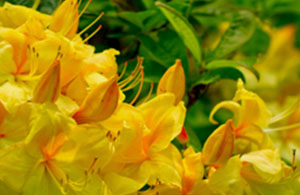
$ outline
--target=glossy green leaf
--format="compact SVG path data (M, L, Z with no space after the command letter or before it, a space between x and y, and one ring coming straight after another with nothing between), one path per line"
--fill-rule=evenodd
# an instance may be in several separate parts
M201 74L198 79L193 85L194 86L201 85L199 84L207 85L211 84L223 79L229 79L236 80L240 78L244 81L245 81L245 78L242 72L239 70L233 67L222 67L220 68L219 68L208 70Z
M226 57L240 47L250 39L254 31L256 25L255 24L255 19L253 14L247 11L242 11L237 12L233 15L233 19L230 26L226 31L220 42L207 61L211 61L215 59L221 59Z
M141 42L139 53L139 55L144 57L145 59L154 61L159 64L165 68L165 70L169 67L174 64L176 59L181 59L184 70L186 74L187 77L188 75L188 59L183 42L179 39L178 35L173 31L168 29L166 29L158 32L156 36L153 37L145 35L142 35L138 37L140 42ZM152 66L153 70L157 69Z
M181 38L183 41L185 45L190 51L197 62L199 65L201 62L201 47L198 40L197 36L193 28L186 18L184 17L177 11L173 8L161 2L156 2L155 5L158 6L163 13L169 21L175 30Z
M216 60L211 62L204 67L208 70L209 70L221 68L228 68L232 67L233 68L237 68L241 67L246 69L253 73L258 80L260 76L258 72L251 64L247 63L247 61L237 60Z

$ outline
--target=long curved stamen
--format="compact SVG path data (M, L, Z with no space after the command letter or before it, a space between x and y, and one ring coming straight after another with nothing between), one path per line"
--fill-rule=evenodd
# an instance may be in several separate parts
M135 102L139 96L141 92L143 86L144 74L143 68L141 68L141 75L140 86L136 95L132 101L130 103L131 105L135 103Z
M92 0L88 0L88 2L86 3L84 7L76 18L67 29L65 32L66 33L68 33L72 28L79 20L81 16L85 13L86 10L89 6ZM78 9L82 1L83 0L80 0L77 4L78 5L74 7L77 9Z
M136 79L132 81L127 87L123 88L121 86L122 90L123 91L127 91L133 88L139 84L141 79L141 73L139 74L134 78Z
M145 102L150 98L154 87L154 83L151 83L150 85L150 89L147 95L143 101L144 102Z
M86 42L96 34L102 27L102 25L99 25L97 29L82 41L85 43Z
M299 108L300 104L300 98L298 98L294 104L293 104L288 108L282 112L276 115L270 119L270 123L268 124L272 124L277 122L281 120L286 118L292 114Z
M131 72L130 76L125 79L122 81L118 83L121 89L122 88L124 87L129 83L136 77L139 72L139 71L141 68L142 64L142 60L138 57L137 61L138 61L137 65L136 66L132 72Z
M127 60L124 64L124 66L120 75L118 79L117 80L117 81L121 79L124 75L127 68L128 63Z
M263 130L266 132L274 132L281 131L292 130L292 129L300 127L300 123L294 123L296 124L288 125L284 126L275 128L267 128Z
M91 27L98 21L99 21L104 14L104 12L100 12L102 13L91 23L80 32L76 35L80 36L85 32Z

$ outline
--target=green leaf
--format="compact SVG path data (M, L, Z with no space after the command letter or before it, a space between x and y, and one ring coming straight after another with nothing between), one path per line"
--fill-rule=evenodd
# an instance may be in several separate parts
M249 61L235 60L215 60L206 65L205 68L208 70L216 69L221 68L237 68L241 67L246 69L253 73L257 79L258 81L260 77L260 76L257 70L251 66L254 64L249 64Z
M256 28L252 36L241 48L241 53L242 51L244 55L249 56L255 57L261 53L266 53L269 47L270 42L270 38L269 35L260 28L256 27Z
M192 146L193 148L196 152L200 152L202 149L202 145L197 135L192 129L188 128L186 128L187 133L189 138L189 142L187 144L188 146Z
M188 134L190 140L189 141L188 145L192 145L194 149L197 148L197 149L201 148L201 143L205 143L205 142L207 138L216 127L216 126L210 123L209 118L209 114L214 106L215 105L211 104L210 100L205 100L204 96L203 98L199 99L187 110L185 123L184 126Z
M245 78L241 71L233 67L222 67L224 68L219 68L208 70L201 74L198 79L193 85L194 86L201 85L199 84L207 85L211 84L223 79L227 79L238 80L240 77L244 82L245 80Z
M120 18L121 18L134 25L140 28L143 32L148 31L154 28L157 28L164 24L166 22L164 17L161 13L157 8L153 9L150 9L145 11L137 12L122 12L118 14Z
M145 59L154 61L159 64L166 69L175 63L175 59L181 59L184 70L188 77L188 59L183 42L179 38L177 34L173 31L169 29L165 29L160 31L152 37L147 35L140 35L138 38L141 43L139 53L139 55L144 57ZM152 66L152 69L156 70L156 67Z
M173 8L161 2L156 2L155 5L159 7L159 8L169 21L175 30L181 38L183 41L185 45L190 51L196 60L199 65L201 64L201 60L202 56L201 51L201 47L198 40L197 36L193 28L186 18L184 17L177 11Z
M38 8L37 10L47 14L52 14L57 7L58 5L58 1L56 0L41 0L39 3ZM8 0L7 2L18 5L24 5L22 6L32 7L35 1L36 0ZM2 4L1 0L0 1L0 5Z
M234 14L233 19L230 26L226 31L220 42L208 60L209 61L216 59L221 59L226 57L241 46L250 39L254 31L256 25L255 24L255 19L253 14L247 11L242 10Z
M146 10L148 11L136 12L121 12L117 15L123 19L124 19L129 22L137 26L142 29L143 27L143 21L156 13L155 12L154 10Z

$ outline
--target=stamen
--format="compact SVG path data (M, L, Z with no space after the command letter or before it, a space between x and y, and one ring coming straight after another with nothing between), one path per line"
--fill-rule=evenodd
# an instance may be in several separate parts
M99 21L104 14L104 12L100 12L102 13L91 23L80 32L79 31L78 36L82 35L84 32L85 32L98 21Z
M86 10L89 6L92 0L88 0L88 1L85 5L84 7L79 14L74 20L69 27L65 32L66 33L68 33L77 22L78 20L79 22L80 17L84 14ZM80 0L77 5L78 6L73 7L77 9L78 9L82 2L82 0Z
M267 128L263 130L266 132L271 132L282 131L289 130L300 127L300 123L294 123L296 124L288 125L284 126L275 128Z
M91 171L95 164L98 159L98 157L95 157L92 163L87 171L87 173Z
M141 80L140 86L136 95L132 101L130 103L131 105L135 103L135 102L139 96L141 92L143 86L144 74L143 68L141 68L141 78L140 82Z
M127 91L133 88L139 84L141 77L141 73L139 74L138 75L135 79L136 80L132 81L132 83L125 88L122 89L122 91Z
M132 72L131 72L130 76L125 79L122 81L118 83L120 88L122 89L124 87L134 79L139 72L140 68L141 69L143 61L141 58L137 57L137 60L138 62L136 66Z
M97 33L102 27L102 25L99 25L97 29L82 41L85 43Z
M277 122L281 120L286 118L292 114L299 108L300 104L300 98L298 98L294 104L293 104L288 108L282 112L276 115L270 119L270 124L276 123Z
M124 66L122 71L118 79L117 80L117 81L121 79L123 76L127 68L128 63L127 60L124 64Z
M150 85L150 89L147 95L143 101L143 104L145 102L150 98L154 87L154 83L151 83Z

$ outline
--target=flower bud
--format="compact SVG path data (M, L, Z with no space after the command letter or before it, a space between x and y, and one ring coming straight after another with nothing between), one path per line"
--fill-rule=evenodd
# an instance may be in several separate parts
M203 163L206 165L221 165L225 163L231 156L233 152L234 146L234 135L233 130L234 132L233 121L229 120L225 123L227 124L222 125L213 132L207 140L204 145L203 150Z
M36 87L34 92L32 101L34 102L41 103L48 101L53 102L55 102L58 97L60 93L60 61L56 59L52 66L50 66L50 67L42 77L40 81L38 82L37 87Z
M178 141L182 144L186 144L189 140L188 134L187 133L184 127L183 126L181 132L177 137Z
M160 81L159 82L157 90L157 95L162 94L167 92L172 93L175 95L175 105L179 103L183 97L185 92L185 77L183 68L181 62L181 60L177 59L175 64L168 69L162 77Z
M69 38L73 38L76 34L79 22L78 17L79 13L78 12L78 5L77 0L66 0L57 8L53 16L53 19L51 24L50 25L50 30L54 31L55 32L59 32Z
M98 86L89 93L83 102L79 110L80 111L77 111L73 117L79 124L84 123L92 122L96 122L104 120L111 116L117 107L118 106L119 96L119 88L116 79L116 77L115 77L111 79L98 85Z

